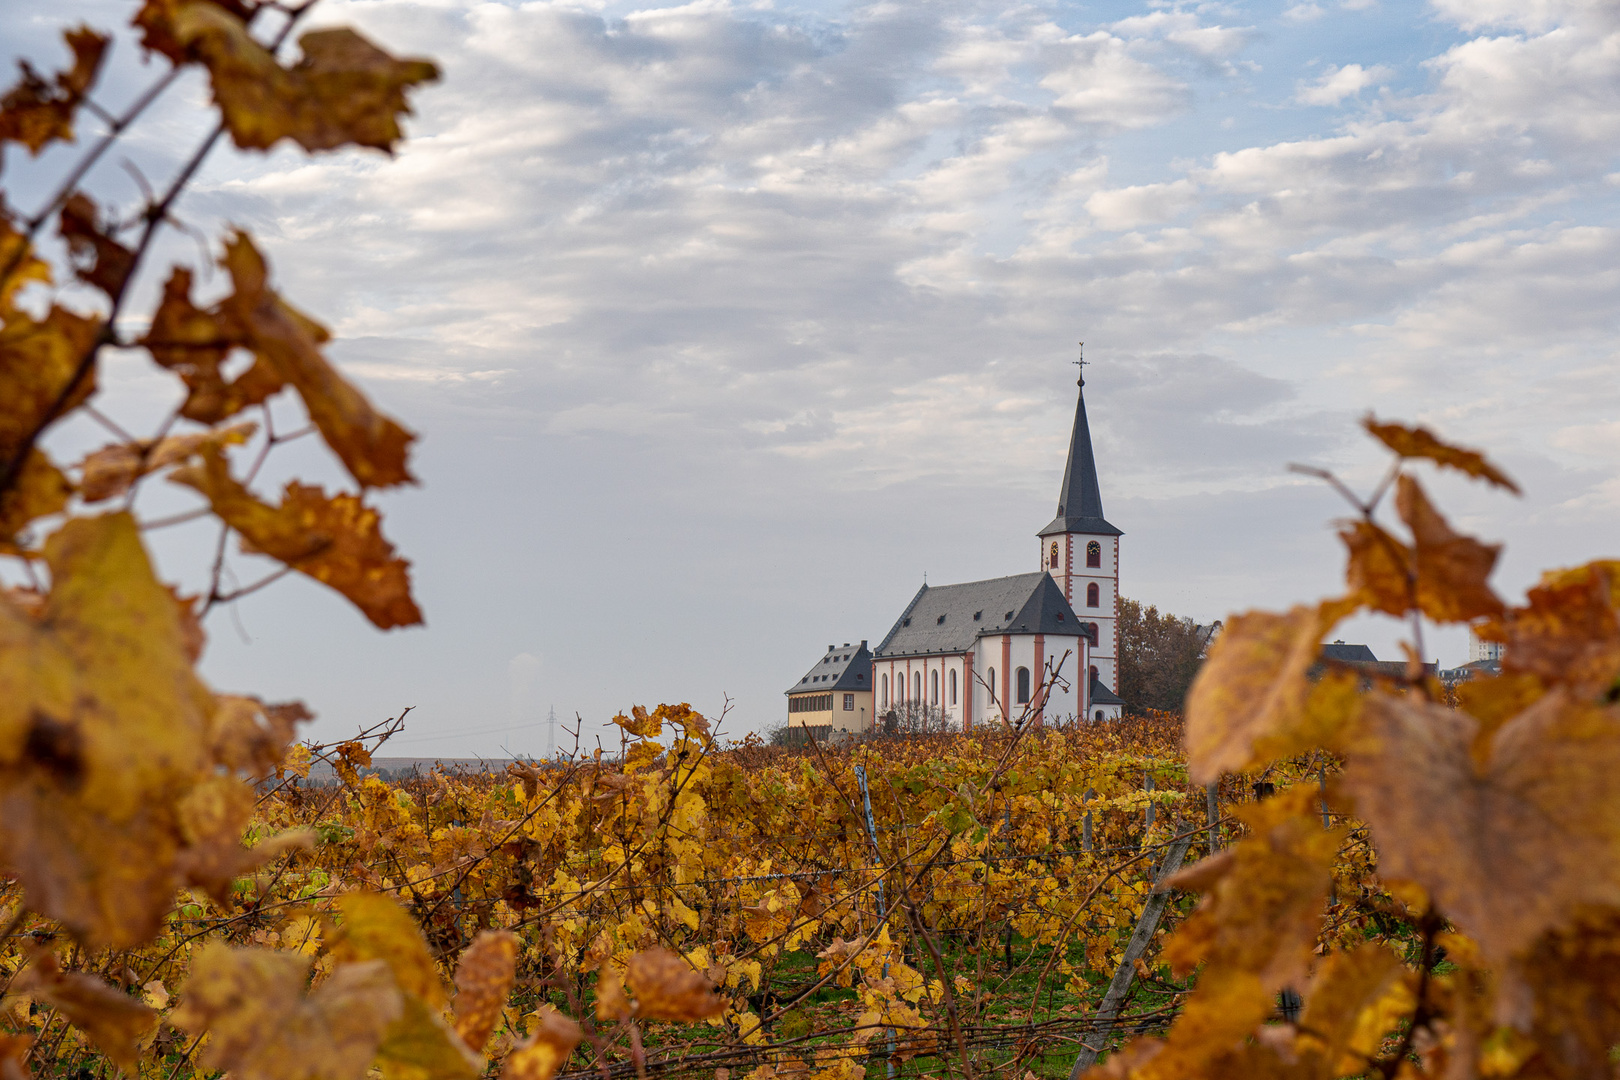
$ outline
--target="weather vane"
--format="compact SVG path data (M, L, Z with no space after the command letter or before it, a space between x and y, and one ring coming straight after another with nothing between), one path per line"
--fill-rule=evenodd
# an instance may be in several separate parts
M1080 359L1073 362L1080 370L1077 385L1083 388L1084 382L1083 373L1083 369L1087 362L1083 359L1083 341L1079 343L1080 349Z

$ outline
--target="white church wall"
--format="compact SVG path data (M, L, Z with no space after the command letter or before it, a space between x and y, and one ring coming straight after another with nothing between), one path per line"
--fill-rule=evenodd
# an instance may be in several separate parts
M1013 634L980 638L974 650L974 723L1001 722L1006 718L1016 718L1025 710L1025 704L1018 701L1018 668L1028 668L1031 698L1040 692L1049 664L1063 663L1060 670L1061 682L1055 685L1043 711L1047 723L1054 723L1084 714L1086 642L1078 636L1045 635L1038 654L1035 634ZM989 673L995 671L993 698Z

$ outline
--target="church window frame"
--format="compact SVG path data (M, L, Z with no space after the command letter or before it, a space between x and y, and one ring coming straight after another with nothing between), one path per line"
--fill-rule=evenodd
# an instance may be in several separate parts
M993 666L988 669L987 687L988 695L993 704L996 700L996 687L997 675L996 670Z
M1101 544L1097 541L1092 541L1087 543L1086 552L1086 566L1089 568L1101 568Z
M940 672L936 670L930 673L930 701L932 705L937 706L940 704Z
M1016 669L1016 703L1022 705L1029 704L1031 697L1031 674L1029 668L1021 666Z
M956 671L953 667L949 673L948 680L948 701L951 706L955 706L958 702L958 680Z
M890 699L890 680L889 675L885 674L881 676L881 706L887 709Z
M913 673L913 701L919 704L923 703L923 690L922 673L919 671Z
M1087 584L1086 597L1086 606L1089 608L1096 608L1100 607L1100 587L1098 583L1093 582Z

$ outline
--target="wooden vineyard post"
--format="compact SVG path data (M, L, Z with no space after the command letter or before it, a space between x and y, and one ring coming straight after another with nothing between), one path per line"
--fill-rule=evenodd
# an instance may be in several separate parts
M872 810L865 767L857 764L853 769L862 797L867 830L879 867L886 872L881 851L878 846L875 831L875 822ZM894 1056L896 1048L892 1029L886 1029L886 1073L890 1080L895 1076ZM880 873L877 883L877 901L879 926L886 925L887 917L884 893L883 877ZM886 959L882 968L882 978L888 978L889 968Z
M1220 819L1218 791L1218 782L1206 785L1206 812L1208 835L1208 852L1211 856L1216 853L1220 847L1218 823Z
M1084 1042L1070 1073L1070 1080L1078 1080L1094 1063L1131 991L1135 975L1135 965L1151 941L1170 898L1170 891L1164 883L1179 870L1192 841L1190 833L1170 843L1151 892L1119 965L1093 1019L1088 1038L1094 1041Z

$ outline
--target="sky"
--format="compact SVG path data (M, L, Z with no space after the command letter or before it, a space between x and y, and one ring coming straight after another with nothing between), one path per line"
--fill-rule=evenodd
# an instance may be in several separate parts
M738 736L785 720L784 693L831 643L880 640L918 587L1035 570L1038 531L1053 515L1073 412L1078 341L1085 341L1087 399L1107 517L1122 530L1122 593L1200 622L1340 591L1343 553L1331 530L1347 504L1286 464L1327 467L1365 491L1386 464L1356 423L1369 409L1489 451L1525 489L1521 499L1418 471L1457 524L1505 547L1494 582L1513 599L1545 568L1618 553L1620 402L1615 330L1620 307L1620 7L1586 0L1260 0L1228 3L556 2L321 0L310 25L351 24L395 54L433 57L444 78L419 94L398 154L217 151L204 163L142 295L150 299L172 261L201 267L229 224L255 234L286 297L334 330L330 355L385 409L416 431L419 486L378 494L387 533L410 559L427 627L383 633L319 584L292 577L210 616L204 672L218 688L307 701L322 739L415 707L392 753L455 756L547 753L549 709L593 746L606 718L635 704L688 701ZM203 81L181 80L86 183L99 200L128 211L171 174L212 121ZM10 0L0 12L0 45L53 68L66 22L122 27L135 4L108 0ZM176 400L170 379L135 353L108 359L101 400L121 424L150 427ZM161 570L195 586L211 558L213 533L197 527L154 534ZM73 153L5 157L7 200L32 211ZM163 72L123 34L97 99L116 106ZM279 449L266 478L343 479L309 439ZM1395 659L1403 626L1366 617L1335 632ZM1423 653L1447 666L1466 660L1465 631L1428 628ZM101 433L66 424L52 439L59 456L100 444ZM145 512L189 507L185 494L149 484ZM301 424L295 403L276 402L282 431ZM241 581L261 569L232 554Z

